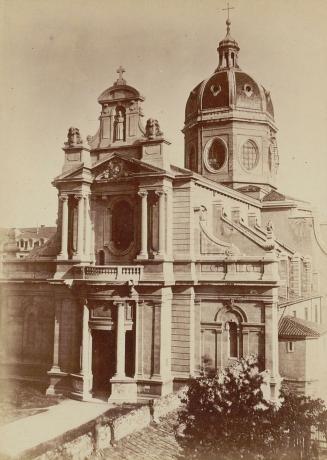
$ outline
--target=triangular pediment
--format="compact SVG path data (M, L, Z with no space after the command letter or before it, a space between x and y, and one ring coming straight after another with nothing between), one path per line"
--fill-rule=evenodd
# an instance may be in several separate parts
M121 154L113 153L106 158L94 165L91 170L93 178L96 182L102 182L113 181L131 177L149 175L160 175L166 173L163 169L153 166L133 158L127 158Z
M85 180L85 173L87 174L89 171L89 169L84 167L83 165L79 165L79 166L73 169L71 169L55 177L53 183L59 182L62 181L74 181Z

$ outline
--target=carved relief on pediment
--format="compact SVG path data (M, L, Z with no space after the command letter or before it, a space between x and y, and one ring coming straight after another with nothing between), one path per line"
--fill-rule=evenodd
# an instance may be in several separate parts
M125 177L127 177L129 174L125 164L121 159L115 158L111 160L110 160L107 165L105 170L102 171L96 178L96 180L101 180L110 181L119 179Z

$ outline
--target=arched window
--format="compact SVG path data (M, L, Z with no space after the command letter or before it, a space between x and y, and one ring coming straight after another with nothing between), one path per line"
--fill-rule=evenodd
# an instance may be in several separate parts
M258 159L258 151L256 146L253 141L247 140L243 145L242 150L242 154L241 158L243 167L247 170L251 170L257 165Z
M205 159L205 164L208 170L212 172L218 171L224 165L226 158L226 148L224 142L220 139L214 139L210 146L208 151L206 152Z
M231 321L229 323L229 353L230 357L235 358L239 357L238 356L238 336L237 325L235 322Z
M126 200L122 200L115 203L112 212L112 232L111 239L114 244L116 249L123 251L128 249L134 238L134 215L133 210L130 204Z
M20 247L23 248L24 246L24 240L21 239L20 242Z

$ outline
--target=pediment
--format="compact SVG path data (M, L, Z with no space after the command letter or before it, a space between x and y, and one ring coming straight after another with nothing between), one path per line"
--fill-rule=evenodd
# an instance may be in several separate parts
M118 154L111 154L110 157L98 164L93 166L92 173L94 181L99 182L115 181L131 177L156 174L156 175L164 173L164 170L145 163L139 160L131 158L126 158Z
M88 172L88 170L82 165L77 166L79 167L66 171L58 176L55 177L53 182L55 183L61 181L71 181L71 180L75 181L84 180L85 178L85 174L89 173Z

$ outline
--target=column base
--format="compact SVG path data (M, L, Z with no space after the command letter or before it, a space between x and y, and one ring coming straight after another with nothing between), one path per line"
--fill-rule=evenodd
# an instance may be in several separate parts
M136 260L148 260L148 258L149 258L147 253L141 253L136 256Z
M50 379L50 383L47 389L46 390L46 394L47 396L51 396L60 394L64 393L67 386L67 377L68 373L62 372L58 366L54 366L46 373L49 375Z
M71 374L71 386L72 384L71 396L76 399L84 401L89 401L92 399L92 395L93 375Z
M165 395L169 394L173 392L173 382L171 378L164 379L159 375L154 375L148 379L140 376L137 381L138 383L138 396L142 398L158 398Z
M62 261L68 260L68 254L67 254L62 253L58 254L56 259L61 261L64 260Z
M127 403L137 403L137 385L135 380L128 377L123 377L115 376L110 379L111 387L111 394L109 398L108 397L108 402Z

